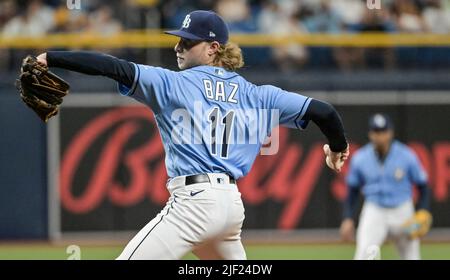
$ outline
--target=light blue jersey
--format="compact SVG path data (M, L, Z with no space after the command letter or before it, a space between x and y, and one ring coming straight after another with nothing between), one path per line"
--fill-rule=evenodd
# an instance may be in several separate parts
M389 151L383 163L381 163L375 151L374 146L370 143L364 146L355 153L351 160L349 172L347 176L347 184L350 188L361 187L366 200L377 204L382 207L395 207L412 198L412 184L427 184L427 176L414 152L407 146L397 141L393 141Z
M153 112L160 132L166 155L165 163L169 177L205 173L227 173L237 179L248 173L266 138L278 124L293 128L304 129L308 124L302 119L310 103L310 98L269 85L257 86L247 81L235 72L229 72L220 67L206 66L199 66L178 72L172 71L162 68L135 64L135 80L131 88L119 84L120 93L131 97L151 108Z

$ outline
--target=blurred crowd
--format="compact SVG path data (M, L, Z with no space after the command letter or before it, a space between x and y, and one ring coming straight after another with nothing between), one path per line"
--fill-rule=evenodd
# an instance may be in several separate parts
M186 0L170 0L165 2L161 9L163 26L169 28L177 27L187 12L194 9L212 9L221 14L229 25L231 31L239 33L267 33L271 36L310 33L375 32L430 33L450 33L450 0L381 0L381 9L367 9L367 0L221 0L217 1L205 0L192 1ZM450 67L450 49L410 48L343 48L307 47L295 44L268 49L250 49L245 56L248 64L271 64L283 70L310 68L337 68L343 70L352 70L370 68L378 68L391 69L401 67L408 67L439 66Z
M25 36L38 36L49 33L68 32L91 32L105 35L109 35L129 29L148 28L178 28L187 12L197 9L215 10L226 20L232 33L265 33L271 36L310 33L364 32L366 31L416 33L421 32L446 34L450 32L450 0L381 0L381 9L367 9L366 0L164 0L132 0L120 1L80 0L81 10L68 10L66 0L0 0L0 33L2 37ZM416 58L423 63L432 65L449 62L450 53L447 48L439 49L421 48L346 48L308 47L296 44L272 48L264 47L246 49L245 55L248 65L270 64L282 70L301 69L307 67L334 67L344 70L351 70L372 67L382 67L386 69L407 66ZM12 65L8 61L12 51L0 49L0 69Z
M217 1L205 0L169 0L164 2L162 12L165 26L172 27L177 26L187 12L194 9L212 9L217 11L226 19L233 31L242 32L279 32L280 30L293 29L299 32L323 32L334 33L348 31L361 31L410 32L422 32L445 33L450 32L450 0L380 0L381 9L368 9L366 0L221 0Z

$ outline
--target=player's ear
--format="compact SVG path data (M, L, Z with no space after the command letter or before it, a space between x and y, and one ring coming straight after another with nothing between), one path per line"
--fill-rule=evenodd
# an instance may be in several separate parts
M208 55L211 56L215 54L216 54L220 47L220 44L216 41L214 41L209 44Z

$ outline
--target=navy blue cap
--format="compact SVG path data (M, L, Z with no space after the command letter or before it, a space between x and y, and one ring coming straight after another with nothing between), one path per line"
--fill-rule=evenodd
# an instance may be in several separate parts
M222 18L213 11L197 10L188 14L185 18L180 29L176 30L166 31L165 33L192 40L212 41L216 41L222 44L226 44L228 41L228 29L226 24Z
M389 116L385 114L379 113L372 115L369 119L369 130L374 131L384 131L389 129L393 129L393 124Z

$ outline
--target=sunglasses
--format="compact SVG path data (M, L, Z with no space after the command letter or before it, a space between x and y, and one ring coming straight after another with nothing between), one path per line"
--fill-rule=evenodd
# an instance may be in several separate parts
M179 47L186 50L189 50L203 41L199 40L193 40L182 38L181 38L178 44Z

